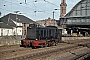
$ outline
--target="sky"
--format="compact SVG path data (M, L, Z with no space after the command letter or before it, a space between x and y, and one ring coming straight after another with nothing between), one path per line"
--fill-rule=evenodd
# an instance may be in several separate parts
M54 19L57 19L58 20L60 16L60 9L59 11L60 7L61 0L0 0L0 12L2 13L1 16L1 17L10 13L16 14L15 13L15 11L19 11L17 14L26 16L27 17L33 20L39 20L48 19L48 17L53 18L53 10L55 12L54 15ZM73 6L74 8L75 4L76 4L81 0L66 0L67 5L67 9L66 12L68 13L72 8ZM57 9L59 10L54 10Z

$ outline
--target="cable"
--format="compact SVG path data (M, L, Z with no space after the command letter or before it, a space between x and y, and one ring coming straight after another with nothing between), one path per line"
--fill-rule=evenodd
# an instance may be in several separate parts
M40 9L36 7L36 5L34 6L38 9L34 11L35 13L38 12L43 12L48 14L52 14L50 13L46 12L50 10L40 10ZM34 1L37 2L37 0ZM34 4L35 4L35 3L34 2Z
M36 11L37 13L36 9L36 6L34 2L36 1L33 1L33 4L35 9L34 12L36 17Z
M23 3L19 4L15 3L11 1L2 0L5 2L7 2L11 4L12 5L13 4L18 6L18 5L23 7L28 8L33 10L33 13L38 12L42 12L47 14L51 14L52 16L52 12L49 12L49 10L44 10L46 9L42 10L36 7L35 3L33 1L33 4L35 8L31 8L26 6L20 5ZM9 10L1 8L2 9L8 11L15 12L11 10L13 9ZM26 1L26 5L28 5L33 6L31 5L27 2ZM27 12L26 14L28 14ZM19 2L20 1L18 1L18 2ZM48 1L48 3L49 3L49 2ZM52 4L52 3L51 2L51 4ZM53 5L54 5L54 4L53 3ZM30 10L30 12L31 12L31 11ZM17 0L16 0L16 1L17 1Z
M25 4L26 4L26 0L25 0Z
M35 16L29 13L24 13L24 12L23 13L24 13L24 16L29 16L30 15L30 16ZM11 12L15 12L15 11L12 11L7 9L0 8L1 10L10 11L10 14ZM17 13L21 15L22 13ZM29 15L28 14L29 14Z
M45 0L44 1L53 5L58 7L60 6L55 5L55 4Z
M24 7L29 8L33 10L35 9L28 7L27 7L20 4L14 3L4 0L3 1L16 5L18 5Z
M32 9L35 10L32 12L36 12L35 11L38 12L44 12L42 10L38 10ZM6 2L7 2L9 1L3 0ZM5 10L8 11L12 11L10 10ZM12 4L12 2L9 2L10 3ZM16 5L16 3L13 3L14 4ZM34 6L36 7L35 4ZM19 5L19 4L18 3L18 5ZM21 5L20 4L20 6L21 6Z
M44 1L49 3L55 6L60 7L52 3L45 0ZM35 2L39 2L36 0L35 0ZM47 11L49 10L44 10Z
M34 10L34 12L42 12L42 10L37 10L36 7L35 3L33 1L35 9L33 9ZM27 3L27 5L31 5ZM13 3L14 4L16 5L16 3ZM12 3L12 2L9 2L9 3ZM29 8L25 6L24 7ZM17 1L18 3L19 1ZM19 5L22 6L22 5ZM21 4L23 4L21 3Z

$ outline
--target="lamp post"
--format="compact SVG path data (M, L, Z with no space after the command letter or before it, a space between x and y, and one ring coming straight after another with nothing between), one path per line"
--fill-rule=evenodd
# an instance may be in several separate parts
M59 9L53 9L56 10L61 10Z
M55 25L54 18L54 14L55 12L53 10L53 27Z
M14 11L15 14L16 12L16 40L17 38L17 21L18 17L17 19L17 13L21 11Z
M59 9L53 9L56 10L61 10ZM60 16L59 15L59 17L60 17Z

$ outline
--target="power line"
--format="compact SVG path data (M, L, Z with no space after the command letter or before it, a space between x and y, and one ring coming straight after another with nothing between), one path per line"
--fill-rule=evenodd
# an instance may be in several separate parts
M34 11L36 17L36 6L34 2L36 1L33 1L34 6L35 10Z
M37 13L36 12L43 12L48 14L46 11L48 11L48 10L40 10L39 8L37 8L33 0L33 3L34 3L33 5L34 5L35 9L33 9L34 10L33 12ZM31 6L30 4L27 3L27 5L30 5ZM29 8L25 6L24 7ZM18 3L19 1L17 1ZM11 3L10 1L9 3ZM16 3L14 3L16 5ZM20 5L21 7L22 5ZM22 3L21 4L22 4ZM18 5L19 5L19 4Z
M34 6L38 9L40 10L35 10L34 12L36 13L37 12L43 12L49 14L53 14L46 11L50 11L48 10L41 10L40 9L36 7L36 5ZM38 2L38 0L35 0L35 2ZM35 4L35 3L34 2L34 4ZM54 5L55 5L55 4L54 3Z
M43 1L46 2L52 5L59 7L60 6L56 5L55 4L45 0ZM38 0L35 0L35 2L38 2Z
M55 4L45 0L44 1L53 5L59 7L59 6Z
M34 10L33 11L33 13L38 12L42 12L47 14L51 14L52 16L52 12L49 12L49 10L45 10L44 8L44 10L37 8L34 1L33 0L33 4L35 8L30 8L31 6L33 5L31 5L27 2L26 0L26 5L30 5L30 6L30 7L25 6L22 5L22 3L17 4L19 3L15 3L11 1L2 0L9 3L10 3L12 7L12 4L17 5L18 7L18 5L26 8ZM10 11L11 12L15 12L11 10L13 9L9 10L1 8L3 10ZM54 5L54 4L47 1L45 2L47 2L53 5ZM19 1L18 0L18 2L19 2ZM5 4L5 6L6 6L6 5ZM31 12L31 11L30 10L30 12ZM27 14L27 13L26 12L26 14Z
M26 4L26 0L25 0L25 4Z
M17 5L24 7L34 10L33 8L28 7L24 6L21 4L19 4L11 2L4 0L3 1L13 4L19 6Z
M2 10L8 11L9 12L10 10L10 13L14 13L16 11L14 11L7 9L0 8ZM26 14L27 15L28 14L33 16L35 16L29 13L23 13L25 12L21 13L21 12L18 14Z
M22 3L19 4L10 2L5 0L4 1L15 5L19 5L23 7L29 8L35 10L36 10L36 6L34 2L34 5L35 9L28 7L21 5ZM30 6L32 5L28 4L26 5L30 5ZM44 10L47 11L49 10ZM19 2L18 0L17 2ZM38 7L38 9L39 9L39 8Z
M59 7L59 6L55 4L45 0L44 1L52 5ZM36 0L35 0L35 2L39 2Z

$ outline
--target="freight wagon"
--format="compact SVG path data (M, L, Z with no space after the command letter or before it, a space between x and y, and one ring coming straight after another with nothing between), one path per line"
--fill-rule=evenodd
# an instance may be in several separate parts
M42 47L49 46L53 46L54 44L54 46L58 44L61 40L62 33L62 29L55 27L56 26L51 26L43 27L39 25L35 24L30 24L28 28L27 29L27 34L25 39L23 40L21 40L21 45L27 47L31 47L35 48L39 46Z

